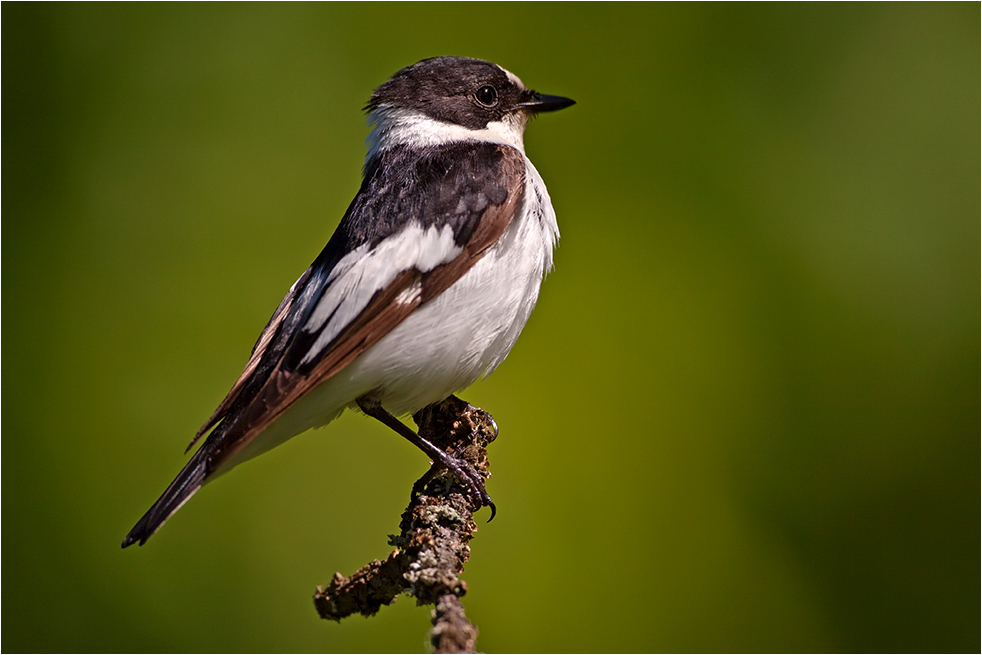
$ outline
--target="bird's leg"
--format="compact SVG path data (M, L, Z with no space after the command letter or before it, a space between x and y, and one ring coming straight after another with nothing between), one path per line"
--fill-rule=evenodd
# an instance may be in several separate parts
M490 506L492 520L496 512L495 506L485 488L484 478L467 461L456 454L452 455L442 450L404 424L382 407L375 394L366 394L356 400L360 409L366 414L380 421L401 435L420 449L434 462L434 466L439 465L455 474L469 489L478 500L480 506ZM413 493L418 494L433 475L433 469L414 485Z

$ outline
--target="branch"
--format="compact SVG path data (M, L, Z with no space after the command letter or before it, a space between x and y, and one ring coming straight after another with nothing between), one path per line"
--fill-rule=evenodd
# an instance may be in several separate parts
M390 605L403 591L415 597L418 605L435 605L430 640L437 653L475 653L478 630L466 617L460 598L466 593L466 583L458 578L470 554L469 542L477 530L472 514L480 508L480 500L472 497L467 486L445 469L431 468L413 487L410 504L402 515L400 536L390 535L389 544L397 548L383 561L374 560L347 579L338 572L326 589L318 588L313 600L321 618L338 621L353 614L374 615L382 605ZM421 436L440 448L465 460L484 478L489 477L486 447L497 435L497 427L488 413L453 396L442 402L422 410L413 416Z

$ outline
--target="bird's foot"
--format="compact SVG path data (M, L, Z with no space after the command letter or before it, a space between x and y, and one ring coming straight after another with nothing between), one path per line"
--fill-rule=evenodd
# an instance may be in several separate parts
M496 507L485 487L487 461L485 448L498 436L498 427L489 413L452 396L444 401L417 412L413 417L420 429L420 437L430 440L440 451L431 455L434 463L430 470L415 483L412 494L415 499L442 470L451 471L466 488L478 507L489 506L491 510L490 522L496 514Z

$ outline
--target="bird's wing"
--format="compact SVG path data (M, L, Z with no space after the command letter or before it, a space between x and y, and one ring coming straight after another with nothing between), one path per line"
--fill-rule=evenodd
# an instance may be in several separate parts
M300 397L335 374L397 326L419 306L442 292L468 271L501 236L521 206L524 195L525 168L523 156L513 148L493 144L457 143L431 149L424 158L412 157L402 147L387 151L368 164L363 185L328 245L280 305L258 341L247 367L220 409L208 423L222 423L209 435L211 470L217 468L248 444Z
M138 540L143 543L203 484L204 480L243 449L302 396L337 373L392 330L422 304L440 294L462 276L496 243L522 206L525 190L525 157L512 147L485 143L456 143L429 148L423 157L411 156L403 146L384 151L367 163L362 186L325 249L292 287L262 332L239 379L190 445L211 429L207 439L182 472L124 540L124 547Z

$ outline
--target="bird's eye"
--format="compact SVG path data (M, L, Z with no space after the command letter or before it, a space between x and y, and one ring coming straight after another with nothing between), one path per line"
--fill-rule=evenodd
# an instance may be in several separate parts
M479 88L475 94L475 99L482 105L486 107L492 107L496 105L498 101L498 95L496 89L492 86L486 85Z

